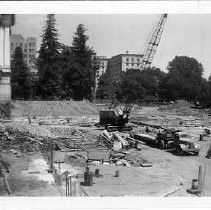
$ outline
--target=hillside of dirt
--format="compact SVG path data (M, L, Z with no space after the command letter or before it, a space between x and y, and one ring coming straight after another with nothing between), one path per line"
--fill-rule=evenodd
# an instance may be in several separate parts
M199 116L203 114L204 112L204 110L197 109L193 109L190 107L194 106L190 103L186 101L182 100L177 100L176 102L171 104L165 105L160 106L159 111L171 112L172 113L181 115L190 116Z
M95 115L99 113L98 107L86 100L80 101L76 101L71 100L67 101L13 101L12 104L12 117L17 117L30 115L33 116L43 116L48 115L56 117L62 116L66 116L64 117L75 115L73 116L94 115Z

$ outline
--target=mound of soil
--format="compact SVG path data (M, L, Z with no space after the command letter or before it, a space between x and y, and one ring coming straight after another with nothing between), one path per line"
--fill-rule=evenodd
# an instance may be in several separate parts
M192 106L192 104L184 100L179 100L172 104L166 105L164 105L160 106L159 111L162 111L174 113L181 115L190 116L190 115L193 116L197 116L201 114L202 114L203 110L196 110L191 108Z
M75 115L79 116L86 115L94 115L99 113L98 107L86 100L80 101L76 101L71 100L67 101L13 101L12 104L12 116L14 117L27 116L27 115L34 116L41 116L50 115L55 117L64 116L66 117Z

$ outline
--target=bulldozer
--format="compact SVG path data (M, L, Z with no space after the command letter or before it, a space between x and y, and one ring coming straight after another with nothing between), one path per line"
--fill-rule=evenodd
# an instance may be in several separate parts
M100 126L105 126L105 129L109 132L120 131L131 131L132 129L132 127L127 125L127 124L129 121L129 117L131 112L132 106L132 104L126 104L123 109L122 109L114 103L113 102L109 108L110 109L102 110L100 112Z

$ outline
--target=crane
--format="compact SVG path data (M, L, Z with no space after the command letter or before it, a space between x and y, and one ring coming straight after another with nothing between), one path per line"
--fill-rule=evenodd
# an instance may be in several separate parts
M148 44L147 48L143 54L143 58L140 66L140 70L143 70L149 67L150 67L151 64L161 38L165 23L167 18L167 14L162 14L157 25L155 27L151 38Z

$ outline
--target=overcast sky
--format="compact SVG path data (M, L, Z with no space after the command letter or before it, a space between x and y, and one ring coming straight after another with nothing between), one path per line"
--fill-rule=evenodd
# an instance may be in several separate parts
M124 53L128 50L131 53L143 53L142 48L148 39L149 35L160 16L160 15L129 14L125 15L118 14L114 15L108 14L91 15L87 14L81 15L77 14L71 15L62 14L64 15L56 15L58 31L60 42L71 46L73 36L78 24L83 23L88 30L87 34L89 37L88 45L93 48L98 55L110 57L119 54ZM201 14L191 15L169 14L164 29L162 37L153 61L153 65L158 67L165 72L168 62L170 61L177 55L184 55L196 58L204 67L204 76L207 77L211 74L211 15L199 15ZM41 37L43 28L45 23L46 15L27 15L16 15L16 24L12 29L12 33L21 33L24 37L33 36L38 38L38 43L41 44Z

